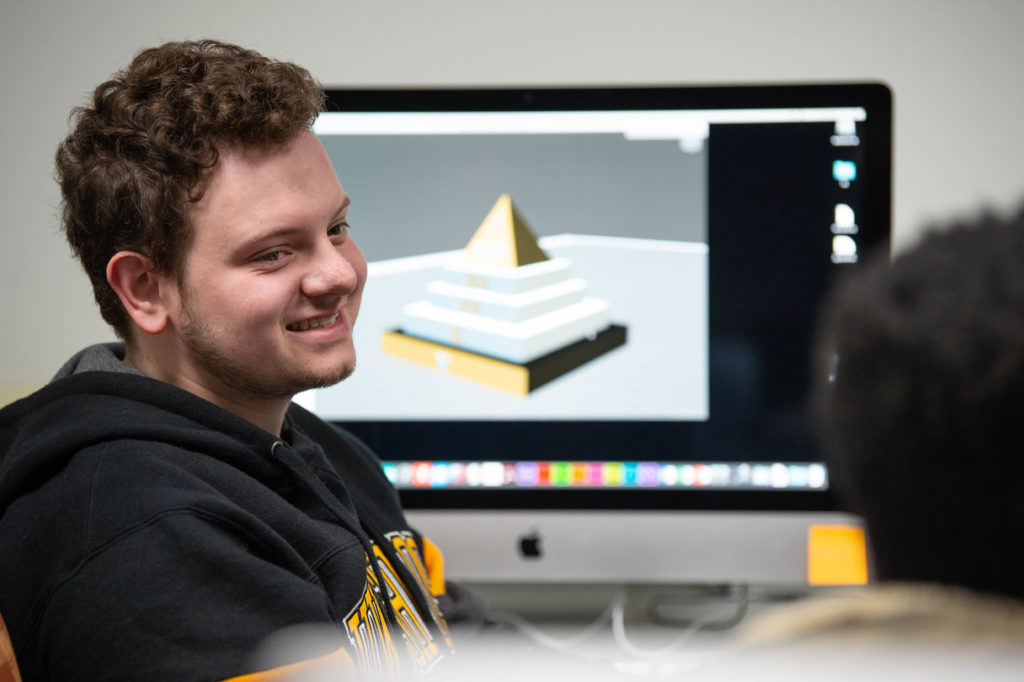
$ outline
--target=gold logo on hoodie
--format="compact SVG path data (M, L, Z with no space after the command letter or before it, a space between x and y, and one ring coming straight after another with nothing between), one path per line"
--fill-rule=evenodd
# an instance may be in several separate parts
M396 639L401 638L417 672L424 672L442 655L442 646L451 644L448 629L430 589L429 577L414 537L409 532L396 532L387 535L399 559L415 580L415 584L407 585L400 578L381 548L373 543L373 552L385 584L381 586L367 556L366 585L361 603L346 619L349 636L355 646L362 667L370 677L383 677L396 674L400 667ZM404 637L391 630L379 594L386 594ZM425 615L418 610L411 589L420 591L431 612ZM428 626L428 618L437 622L442 642L437 641L439 634Z

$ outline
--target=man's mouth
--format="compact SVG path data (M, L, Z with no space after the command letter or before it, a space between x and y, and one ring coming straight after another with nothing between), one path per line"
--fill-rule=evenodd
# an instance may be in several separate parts
M335 313L329 316L318 318L313 318L299 321L287 325L286 329L290 331L303 331L331 326L338 320L340 313Z

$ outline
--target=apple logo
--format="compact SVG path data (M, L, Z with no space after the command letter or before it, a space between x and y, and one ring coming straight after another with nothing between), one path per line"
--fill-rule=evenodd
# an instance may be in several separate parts
M521 556L526 559L531 560L539 559L542 555L541 540L541 536L537 530L533 529L526 534L520 537L518 545Z

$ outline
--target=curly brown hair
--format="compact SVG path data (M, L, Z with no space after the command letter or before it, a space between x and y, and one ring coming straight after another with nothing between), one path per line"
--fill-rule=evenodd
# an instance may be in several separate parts
M214 40L169 43L140 52L128 67L94 89L90 105L72 111L73 130L56 150L56 167L63 198L63 227L69 243L89 276L102 316L122 339L130 341L130 319L106 278L107 263L118 251L133 250L149 257L158 271L181 277L185 253L191 238L190 206L202 197L208 173L218 162L218 145L262 146L283 143L309 126L324 105L324 91L306 70L296 65L267 58L257 52Z

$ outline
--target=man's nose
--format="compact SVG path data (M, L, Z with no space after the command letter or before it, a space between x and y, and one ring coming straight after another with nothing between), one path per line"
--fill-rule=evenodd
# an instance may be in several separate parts
M345 253L354 249L342 249L332 243L327 243L315 252L309 272L303 278L302 287L303 293L310 297L330 295L345 295L352 292L358 284L358 274L354 266Z

